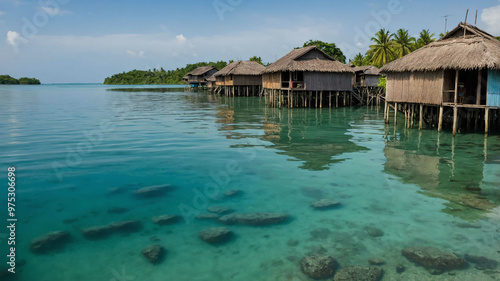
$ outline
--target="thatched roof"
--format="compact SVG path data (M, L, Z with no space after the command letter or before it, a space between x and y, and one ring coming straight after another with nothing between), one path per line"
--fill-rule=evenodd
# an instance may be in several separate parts
M459 69L470 70L487 68L488 69L500 69L500 42L491 35L480 29L469 24L460 23L459 26L442 38L382 67L380 72L405 72L428 71L434 71L444 69ZM464 36L464 29L467 34Z
M357 67L353 67L353 70L357 73L362 73L366 75L373 75L377 76L380 75L380 71L377 67L373 66L361 66Z
M203 75L208 72L214 69L217 70L214 66L207 66L203 67L199 67L194 70L193 71L188 73L185 77L187 78L187 76L199 76Z
M215 74L206 79L208 82L215 82L216 80Z
M315 45L298 49L295 49L266 68L262 73L268 73L289 71L292 72L298 71L321 72L331 72L350 73L354 73L352 68L334 59L319 49ZM318 51L322 56L322 58L304 59L301 60L300 58L312 51Z
M245 75L254 76L261 75L262 71L266 68L262 65L256 62L252 61L236 61L231 63L221 70L214 74L214 76L218 76L239 75Z

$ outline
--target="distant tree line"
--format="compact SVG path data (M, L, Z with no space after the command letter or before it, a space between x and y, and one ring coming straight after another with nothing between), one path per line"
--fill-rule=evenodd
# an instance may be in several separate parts
M500 41L500 36L498 37L495 38Z
M199 67L208 66L213 66L219 70L227 66L227 62L221 61L216 62L201 62L194 64L189 64L184 67L166 71L162 68L144 71L142 70L134 70L113 75L113 76L105 78L104 84L184 84L183 77L188 73Z
M16 79L8 75L0 75L0 84L9 84L13 85L17 84L28 85L37 85L41 84L39 80L35 78L31 78L23 77L19 79Z

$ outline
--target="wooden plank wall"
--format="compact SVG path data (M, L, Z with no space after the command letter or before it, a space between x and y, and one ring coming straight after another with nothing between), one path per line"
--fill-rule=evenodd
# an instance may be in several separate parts
M306 86L306 90L311 91L351 91L354 77L352 73L337 73L315 72L304 72L304 78Z
M488 91L487 102L487 106L496 107L500 107L500 70L488 70Z
M267 89L281 89L281 73L279 72L277 73L267 73L263 75L262 80L263 87Z
M415 103L431 104L440 105L442 102L443 70L439 71L427 72L419 72L411 73L407 72L401 73L388 73L387 76L386 100L390 102Z

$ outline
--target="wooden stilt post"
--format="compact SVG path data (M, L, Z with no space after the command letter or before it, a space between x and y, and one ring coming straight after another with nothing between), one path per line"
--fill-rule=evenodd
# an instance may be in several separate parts
M443 127L443 115L444 109L442 105L441 104L439 111L439 115L438 128L438 132L441 132Z
M423 104L420 104L419 115L419 130L422 130L423 128L423 108L424 108Z
M322 100L323 96L323 91L320 91L320 106L318 107L322 108L323 98Z
M394 124L396 127L397 123L397 115L398 105L396 102L394 105Z
M485 135L487 136L489 132L489 108L485 108Z
M388 105L387 101L385 101L384 108L384 120L385 124L388 124L388 120L387 116L388 112Z
M331 92L329 92L329 108L333 107L332 106L331 96Z
M337 90L336 95L336 108L338 108L338 101L339 97L339 93Z
M458 101L458 90L459 74L459 70L456 70L455 85L454 100L454 104L456 105Z
M453 109L454 110L453 115L453 136L455 136L457 132L458 118L458 107L455 105Z

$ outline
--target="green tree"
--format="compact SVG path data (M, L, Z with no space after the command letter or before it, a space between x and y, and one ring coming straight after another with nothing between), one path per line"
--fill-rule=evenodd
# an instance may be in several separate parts
M416 49L420 48L429 44L435 41L436 39L434 38L435 34L433 32L432 35L428 29L426 30L424 29L420 34L420 36L418 40L417 39Z
M371 59L372 64L378 67L382 66L393 60L394 60L395 56L394 52L395 42L392 38L393 34L392 34L384 29L380 29L371 40L376 44L371 45L370 48L372 54Z
M258 63L262 65L263 65L262 58L260 57L254 56L250 58L249 61L253 61Z
M394 35L393 33L395 44L394 51L397 58L400 58L410 53L414 50L416 41L415 38L409 35L409 31L404 29L399 29Z
M337 47L335 43L327 43L322 41L316 40L310 40L305 43L304 43L303 47L306 47L315 45L316 47L335 59L343 63L347 62L346 61L346 58L342 51Z
M30 85L37 85L41 84L39 80L35 78L31 78L23 77L19 79L19 84Z
M8 75L0 75L0 84L19 84L19 81L16 79Z
M364 56L360 53L358 53L354 58L354 59L350 61L354 66L363 66L370 65L370 58L368 55L368 54Z
M500 41L500 36L498 37L495 38Z

